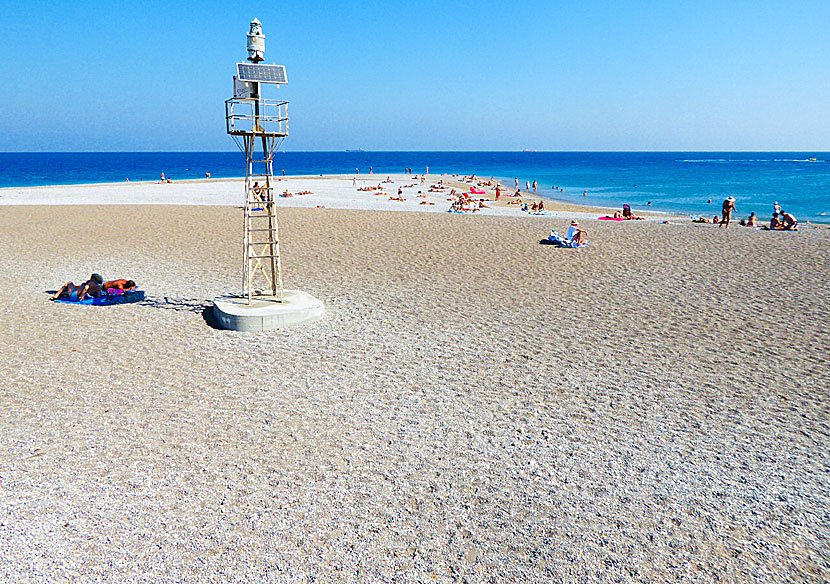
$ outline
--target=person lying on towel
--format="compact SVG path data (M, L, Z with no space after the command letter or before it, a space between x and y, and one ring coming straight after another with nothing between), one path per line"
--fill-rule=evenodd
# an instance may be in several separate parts
M102 296L103 292L101 287L104 283L103 279L98 273L93 273L87 281L80 285L76 285L71 281L64 284L52 298L54 300L65 297L73 301L78 301L82 300L88 295L94 297Z
M135 282L131 280L121 279L109 281L103 283L102 287L104 291L111 290L117 290L128 291L136 288Z
M71 301L82 301L88 296L97 298L111 290L131 291L137 287L133 280L119 279L105 282L99 274L93 273L89 280L80 285L76 285L71 281L62 286L52 298L54 300L65 298Z

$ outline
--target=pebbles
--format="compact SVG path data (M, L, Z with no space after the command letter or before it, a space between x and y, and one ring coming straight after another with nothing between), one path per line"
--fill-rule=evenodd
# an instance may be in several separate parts
M238 284L238 209L92 206L79 208L5 208L0 220L0 248L14 250L0 267L4 346L0 372L0 579L12 581L294 582L301 581L642 581L686 580L821 581L830 577L828 557L827 352L829 337L827 232L809 231L787 240L755 231L686 226L588 224L592 247L574 252L535 245L552 225L551 220L290 209L281 211L287 283L326 301L327 317L307 327L252 335L211 329L202 316L212 297ZM134 278L149 298L140 304L95 308L51 304L42 291L93 272ZM99 239L79 246L74 228L81 216Z

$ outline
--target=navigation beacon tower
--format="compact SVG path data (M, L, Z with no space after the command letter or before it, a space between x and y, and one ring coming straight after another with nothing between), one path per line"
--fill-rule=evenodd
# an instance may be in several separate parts
M248 63L236 63L237 73L233 78L235 96L225 102L226 131L245 155L246 161L242 272L242 294L217 297L214 301L214 311L222 328L252 331L283 327L319 318L324 311L322 303L304 292L284 289L279 244L279 232L275 200L275 183L273 175L273 156L288 134L287 102L262 98L262 84L278 85L287 83L286 71L283 65L264 64L265 40L260 21L253 19L247 38Z

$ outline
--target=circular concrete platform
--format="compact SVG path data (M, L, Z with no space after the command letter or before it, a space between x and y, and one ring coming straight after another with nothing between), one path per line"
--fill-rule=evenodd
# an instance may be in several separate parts
M225 295L214 298L214 313L220 326L226 329L247 332L255 332L279 328L285 328L316 320L322 317L325 311L323 302L304 292L296 290L285 290L283 294L283 302L277 302L274 296L254 296L250 304L246 303L247 297L239 295Z

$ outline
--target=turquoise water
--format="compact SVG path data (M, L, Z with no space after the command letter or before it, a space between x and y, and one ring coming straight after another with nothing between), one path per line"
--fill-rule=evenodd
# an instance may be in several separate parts
M770 152L716 153L662 152L365 152L279 152L275 159L275 172L289 175L308 174L353 174L357 168L365 175L372 168L375 174L402 173L407 166L420 173L428 165L431 173L456 173L498 178L511 185L517 177L523 189L526 181L538 181L538 194L554 199L617 208L627 202L636 210L649 208L658 211L710 216L718 213L724 197L735 196L738 217L745 217L753 210L763 221L771 215L774 201L803 221L830 222L830 152L774 153ZM158 179L161 172L175 179L204 178L206 171L216 178L244 176L244 158L239 152L169 153L0 153L0 187L11 187Z

